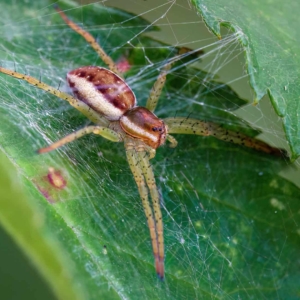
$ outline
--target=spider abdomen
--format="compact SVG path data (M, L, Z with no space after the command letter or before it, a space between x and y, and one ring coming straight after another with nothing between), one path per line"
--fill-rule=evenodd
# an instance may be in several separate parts
M143 107L135 107L124 114L120 119L120 124L123 130L129 135L135 138L141 139L146 144L155 149L157 148L165 142L167 132L166 127L163 121L155 116L152 112L147 109Z
M122 115L127 111L133 108L136 104L136 99L133 92L123 79L110 70L104 68L93 66L86 66L70 71L67 75L67 79L70 87L78 99L86 103L90 108L104 116L109 120L119 120Z

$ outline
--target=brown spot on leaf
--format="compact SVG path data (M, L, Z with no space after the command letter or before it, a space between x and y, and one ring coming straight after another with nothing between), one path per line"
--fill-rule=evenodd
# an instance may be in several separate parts
M54 187L58 189L64 189L67 183L63 176L62 175L60 171L53 169L55 168L49 167L47 177L50 184Z
M54 204L60 201L65 200L67 195L68 195L69 191L66 187L67 185L67 181L65 173L50 166L47 171L45 171L44 166L42 172L37 171L37 175L32 180L32 182L37 188L44 197L49 203Z
M51 198L51 197L48 190L38 185L37 186L38 189L48 202L52 204L56 202Z

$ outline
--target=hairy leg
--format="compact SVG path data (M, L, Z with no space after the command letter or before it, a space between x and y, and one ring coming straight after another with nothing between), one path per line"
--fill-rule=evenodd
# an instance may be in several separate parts
M158 252L159 262L157 272L160 279L164 279L164 246L163 229L163 225L161 209L160 204L160 199L156 184L152 167L149 160L148 154L144 151L145 152L139 152L138 155L141 163L142 169L143 174L146 180L146 182L150 192L154 213L154 218L156 223L156 227L158 246Z
M191 51L190 49L183 47L179 49L178 55L170 59L169 60L162 68L160 73L156 81L153 86L150 94L145 107L153 113L156 107L163 88L165 84L168 72L169 72L173 64L180 59L187 53Z
M66 101L75 108L88 118L93 122L97 124L107 126L108 122L105 118L98 113L92 110L88 105L81 101L73 97L66 93L60 91L48 85L33 77L26 75L0 67L0 73L3 73L15 78L23 80L28 82L29 84L34 86L56 96L57 97L62 99Z
M225 128L221 125L209 122L188 118L179 117L170 118L164 119L164 121L168 127L168 132L172 134L191 134L205 136L212 136L218 139L225 141L230 142L248 147L260 151L274 155L279 156L284 156L286 155L284 150L273 147L261 141L254 138L249 137L239 132L231 131Z
M84 30L79 26L69 19L63 11L56 5L55 8L67 25L76 32L84 38L98 54L104 62L108 65L109 69L121 77L123 76L112 59L106 53L91 34Z
M149 202L148 195L148 191L142 169L141 161L138 154L136 150L136 146L132 140L125 141L125 146L127 158L136 183L138 187L139 192L142 202L148 225L150 231L150 235L152 243L153 255L154 255L156 271L159 277L162 278L164 274L161 274L161 264L159 256L159 252L158 241L156 226L152 210Z
M99 135L111 141L115 142L119 142L120 140L120 136L114 131L106 127L96 126L89 126L84 128L83 128L76 131L68 135L56 142L52 144L47 147L39 149L38 152L40 154L49 152L54 150L66 144L76 140L83 136L91 133Z

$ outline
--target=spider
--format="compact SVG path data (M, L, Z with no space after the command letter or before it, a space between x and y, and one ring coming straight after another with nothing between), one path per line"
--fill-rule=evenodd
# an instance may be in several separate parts
M108 67L108 69L96 66L84 66L71 71L67 75L67 81L73 93L74 97L50 86L33 77L0 67L0 72L25 81L34 86L58 97L66 101L82 113L96 125L84 127L68 135L47 147L38 150L38 153L44 153L54 150L85 135L92 133L103 137L113 142L124 142L126 156L139 192L150 233L155 264L156 273L160 279L164 279L164 246L162 214L160 207L160 196L158 192L154 175L150 160L155 157L156 149L168 142L170 147L177 147L177 140L170 134L190 134L204 136L213 136L224 141L228 141L271 154L281 155L281 150L270 146L263 142L234 131L230 131L220 125L196 119L181 117L171 117L164 119L160 119L154 114L161 92L173 63L181 58L181 53L168 61L162 68L160 73L153 86L145 107L137 106L136 98L133 91L126 83L121 73L114 62L105 52L92 35L71 21L59 7L55 6L56 10L68 26L83 37L98 54ZM149 194L152 201L149 203Z

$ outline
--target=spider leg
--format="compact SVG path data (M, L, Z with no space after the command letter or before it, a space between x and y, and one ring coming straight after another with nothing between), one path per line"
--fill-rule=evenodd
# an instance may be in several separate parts
M178 143L176 139L172 136L168 134L167 135L166 139L170 142L170 143L169 147L174 148L176 147Z
M116 132L111 129L105 127L99 126L88 126L86 127L78 130L68 135L56 142L48 146L49 147L42 148L37 151L39 154L44 153L46 153L56 149L81 137L88 134L93 133L101 136L109 140L114 142L118 142L120 141L120 137Z
M15 78L23 80L28 82L29 84L34 86L56 96L57 97L62 99L66 101L71 105L78 110L93 122L97 124L107 126L108 122L105 118L98 113L91 109L88 105L81 101L73 97L68 94L63 92L48 85L33 77L26 75L0 67L0 73L3 73Z
M183 134L191 134L205 136L212 136L216 138L221 140L226 141L245 146L250 148L277 156L285 156L286 154L284 150L273 147L262 141L247 136L239 132L231 131L225 128L221 125L210 122L202 121L195 119L186 118L182 117L165 118L164 121L168 128L168 133Z
M154 112L154 111L156 107L163 88L165 84L167 75L171 68L173 64L177 61L183 57L181 56L190 51L190 49L184 48L180 48L177 56L174 57L167 62L163 67L156 81L153 86L148 99L146 103L146 108L152 112Z
M164 278L164 247L163 230L163 226L162 215L160 205L160 199L156 184L154 175L152 167L150 163L148 153L145 151L141 151L137 153L141 163L143 174L146 180L146 182L150 192L154 212L154 216L156 224L157 239L158 247L158 253L159 263L156 270L159 277L162 279Z
M148 99L146 103L146 108L152 112L154 112L154 111L156 107L163 88L165 84L167 75L169 70L171 69L173 62L173 61L169 62L162 68L162 69L157 79L152 88Z
M163 279L163 273L161 273L161 263L159 257L158 237L157 236L156 225L154 219L153 213L149 203L148 194L148 189L147 189L144 177L142 170L141 162L138 155L138 152L136 151L134 143L127 140L125 143L125 147L126 151L127 159L137 185L142 202L148 225L150 231L150 235L152 243L153 255L154 255L156 271L159 277Z
M97 53L106 64L108 65L109 69L118 75L122 78L122 74L121 73L118 69L116 65L110 56L109 57L106 53L91 34L84 30L79 26L69 19L63 11L56 5L54 7L68 26L84 38L91 46Z

